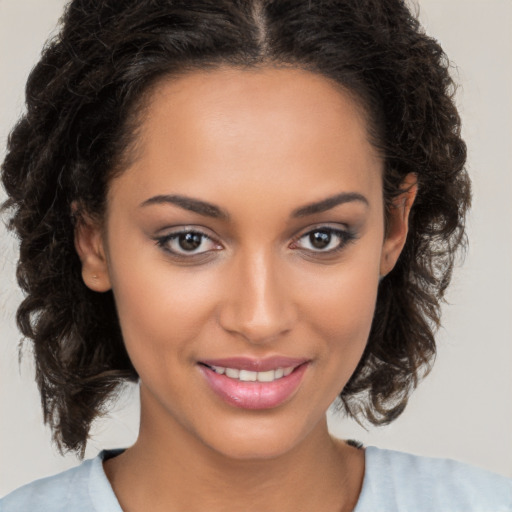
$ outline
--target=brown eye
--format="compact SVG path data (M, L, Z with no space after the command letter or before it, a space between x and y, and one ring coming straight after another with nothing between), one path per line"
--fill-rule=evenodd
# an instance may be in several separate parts
M326 227L310 231L299 238L294 244L295 246L306 251L321 254L328 254L336 252L343 249L347 243L355 239L355 235L347 231Z
M188 251L193 251L197 249L202 244L203 235L199 233L185 233L178 236L178 243L181 249Z
M155 239L157 245L165 251L177 257L191 257L197 255L201 255L205 253L220 249L219 245L208 235L199 231L190 231L175 232Z
M309 234L309 240L312 246L317 249L323 249L328 246L331 240L331 233L324 231L316 231Z

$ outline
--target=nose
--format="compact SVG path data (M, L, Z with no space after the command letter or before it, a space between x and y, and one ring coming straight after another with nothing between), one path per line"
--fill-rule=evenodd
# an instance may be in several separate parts
M259 252L240 256L236 259L231 261L227 274L225 299L220 307L219 322L226 331L239 335L251 344L264 344L271 343L291 330L298 316L291 292L292 287L286 273L276 260L276 256L268 253Z

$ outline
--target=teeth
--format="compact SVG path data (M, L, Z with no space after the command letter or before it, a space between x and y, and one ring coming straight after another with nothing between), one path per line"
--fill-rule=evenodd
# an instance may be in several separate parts
M258 372L245 370L241 370L233 368L228 368L217 366L210 367L217 373L222 375L223 374L230 378L239 380L243 382L272 382L287 376L291 374L296 367L279 368L272 370L262 372Z
M212 366L212 369L216 372L220 374L224 374L226 369L222 367L214 366Z
M276 374L277 372L273 370L269 370L271 371L262 372L258 372L257 375L257 380L260 382L271 382L277 378Z
M240 374L240 372L238 369L226 368L225 369L225 374L226 376L231 378L238 379Z
M249 382L255 382L257 379L257 372L249 371L245 370L240 370L239 379L239 380Z

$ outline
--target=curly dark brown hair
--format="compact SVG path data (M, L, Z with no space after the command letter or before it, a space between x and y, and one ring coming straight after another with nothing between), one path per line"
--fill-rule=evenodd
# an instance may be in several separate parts
M17 311L17 322L23 336L32 341L45 421L51 425L58 448L83 453L92 421L101 414L122 383L139 378L124 348L112 293L97 294L86 287L81 277L81 264L74 247L74 228L84 213L101 218L105 211L106 191L113 174L122 172L148 92L162 78L223 65L250 68L261 66L289 66L305 69L335 80L343 89L351 92L368 114L372 140L385 160L384 197L388 212L405 176L413 171L420 187L411 213L409 235L396 267L380 284L373 325L362 360L338 399L341 407L348 415L377 424L389 423L403 411L412 390L430 368L435 355L434 331L439 327L441 304L459 249L465 245L465 215L470 203L470 183L465 169L466 147L460 136L460 119L454 103L455 86L450 76L450 63L438 43L426 34L403 0L71 0L65 10L59 34L46 44L40 60L31 73L26 88L26 112L11 133L0 176L9 197L2 207L9 216L9 226L21 240L17 279L26 296ZM82 205L73 214L71 204Z

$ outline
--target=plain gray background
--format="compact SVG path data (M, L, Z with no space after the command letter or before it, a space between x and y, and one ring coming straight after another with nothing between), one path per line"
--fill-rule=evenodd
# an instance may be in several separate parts
M512 76L510 55L512 51L512 0L420 0L420 17L428 32L439 40L450 58L458 66L453 72L461 85L457 97L464 125L463 132L469 147L468 167L474 183L474 204L469 223L470 249L463 268L457 269L449 295L450 305L444 308L444 327L438 334L439 353L435 368L414 395L406 412L391 426L367 431L341 418L330 417L331 430L340 437L358 439L368 444L426 455L456 458L512 477L512 157ZM19 336L14 323L15 310L22 296L15 283L16 242L1 225L0 230L0 406L0 496L22 484L77 464L74 456L61 457L51 445L49 432L43 427L37 390L33 381L33 365L27 356L19 368L17 350ZM6 135L23 109L23 88L29 71L36 61L43 43L54 28L65 2L61 0L0 0L0 159L4 156ZM100 449L126 446L134 440L137 432L137 388L128 388L108 418L96 424L86 455L92 458Z

